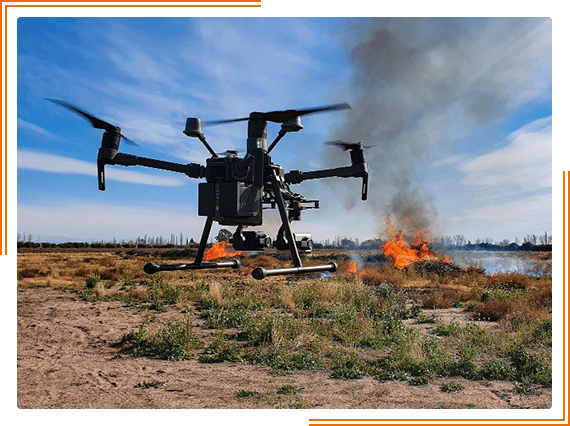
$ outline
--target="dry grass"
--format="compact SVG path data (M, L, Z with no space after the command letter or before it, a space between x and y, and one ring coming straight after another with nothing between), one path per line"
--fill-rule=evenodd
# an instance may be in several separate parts
M334 275L314 274L270 277L262 281L254 280L250 274L254 267L276 268L289 266L291 261L269 256L242 256L242 268L182 271L145 275L141 269L146 262L180 263L180 259L158 260L146 256L88 252L55 254L47 252L21 253L18 257L18 285L64 287L78 291L87 301L120 300L137 309L154 310L147 318L175 318L183 313L193 320L203 320L206 350L221 361L241 359L285 370L308 369L320 366L331 369L331 377L348 379L368 375L416 371L428 368L440 375L455 375L461 338L465 357L467 344L479 363L495 356L503 359L508 353L506 346L533 344L532 348L548 348L548 322L552 308L551 277L536 278L518 274L485 275L474 268L448 274L421 275L412 268L401 270L388 265L364 265L357 274L348 271L348 256L337 258L341 270ZM452 307L463 308L476 318L496 321L492 337L471 323L467 326L439 324L449 332L433 338L435 325L424 320L436 317L439 313L426 314L421 309L438 309ZM156 334L138 334L145 350ZM228 342L224 345L209 344L218 331ZM324 262L336 259L313 256L311 262ZM405 320L417 321L411 326ZM87 277L91 288L86 289ZM462 312L464 319L470 314Z
M475 318L491 321L498 321L502 319L510 320L514 316L521 317L525 322L546 320L550 318L552 311L552 293L550 289L535 290L537 291L525 292L495 293L488 296L488 300L477 302L472 314Z
M144 279L144 273L141 268L146 263L144 259L123 257L112 253L98 253L72 252L66 253L29 252L25 253L18 253L17 266L18 281L20 285L43 286L68 286L79 289L87 276L91 274L99 276L101 280L119 281L128 276L137 279Z
M467 268L463 272L439 276L435 275L423 276L410 269L398 269L388 265L363 265L357 275L348 271L349 259L340 255L338 260L339 272L330 278L318 279L304 279L299 276L285 277L278 276L260 282L251 278L250 272L254 267L277 268L290 266L290 261L277 256L242 256L242 267L238 270L225 270L181 271L165 275L172 285L190 288L206 284L207 295L194 291L188 291L186 295L189 304L205 297L218 306L224 306L229 298L247 298L251 305L263 300L267 304L284 308L292 313L316 304L323 306L334 306L340 303L360 303L379 287L387 287L406 292L407 296L425 308L434 309L458 306L470 306L474 316L496 321L518 315L527 321L548 319L552 309L551 276L536 277L515 273L506 273L486 275L476 268ZM76 291L84 289L86 277L93 275L100 277L101 282L96 289L97 296L107 296L115 290L108 288L123 281L138 283L153 280L142 271L142 266L153 259L143 256L131 256L106 252L78 252L54 253L47 251L18 253L18 284L24 286L68 287ZM123 291L129 298L144 301L152 297L145 286L136 285ZM548 261L549 253L534 254L537 261ZM317 256L307 257L304 262L309 265L314 260L324 261ZM378 299L378 307L384 302Z

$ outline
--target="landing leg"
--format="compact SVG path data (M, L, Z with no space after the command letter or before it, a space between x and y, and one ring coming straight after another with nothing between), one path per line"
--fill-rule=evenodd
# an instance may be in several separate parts
M241 262L237 259L232 259L231 261L219 262L208 262L204 263L202 262L207 242L213 222L213 218L208 215L205 225L197 253L193 263L187 264L178 264L158 265L154 263L149 263L144 266L144 271L149 274L152 274L159 271L171 271L175 270L198 269L223 268L229 267L234 268L238 268L241 266Z
M300 257L290 225L287 215L287 213L283 198L277 182L273 176L272 183L275 197L278 207L286 237L288 241L289 248L292 256L293 263L295 267L302 267L302 265Z
M194 264L200 265L202 262L205 249L207 242L211 229L213 222L213 216L208 216L204 227L199 246L194 262Z
M332 262L326 265L319 265L303 267L287 215L285 204L276 178L273 176L271 181L282 222L282 226L285 232L292 258L294 266L293 268L272 269L266 269L262 267L258 267L252 271L252 276L256 279L260 280L268 276L315 272L335 272L339 269L336 263Z

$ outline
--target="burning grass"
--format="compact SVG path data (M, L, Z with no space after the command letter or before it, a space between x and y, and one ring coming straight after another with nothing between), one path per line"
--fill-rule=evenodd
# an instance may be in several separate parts
M279 276L257 281L250 277L253 266L282 267L290 265L290 260L268 256L242 256L242 268L237 271L216 271L208 270L145 275L141 266L153 259L146 255L99 253L23 253L18 255L18 284L24 286L48 286L64 288L96 303L103 300L121 300L128 306L152 312L138 330L133 330L123 341L123 352L178 359L196 355L203 362L243 362L268 365L281 372L316 368L329 369L333 378L348 380L368 375L381 380L410 379L415 383L436 376L527 381L534 386L549 384L549 367L552 334L551 315L552 305L551 278L547 276L534 277L521 274L485 274L480 268L458 268L440 259L419 261L404 268L353 261L344 255L336 258L329 252L326 257L338 261L341 270L335 275ZM463 323L455 323L438 319L438 311L452 307L463 312ZM199 322L212 335L199 342L193 338L192 329ZM322 252L305 258L303 263L321 262ZM531 364L540 367L538 376L529 373Z

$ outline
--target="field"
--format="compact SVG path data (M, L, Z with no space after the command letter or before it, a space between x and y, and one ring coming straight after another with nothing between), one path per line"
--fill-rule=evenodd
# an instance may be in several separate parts
M250 277L253 267L288 267L287 257L241 255L241 269L190 271L146 275L141 269L146 262L179 263L192 260L192 251L151 249L77 250L40 249L18 251L18 408L462 408L550 408L552 401L552 280L550 274L535 275L508 273L488 274L477 266L461 267L440 262L419 262L402 270L379 261L373 252L358 253L358 266L343 252L317 251L303 259L306 265L336 261L341 269L334 275L271 277L259 282ZM547 272L551 262L550 253L519 253L520 258Z

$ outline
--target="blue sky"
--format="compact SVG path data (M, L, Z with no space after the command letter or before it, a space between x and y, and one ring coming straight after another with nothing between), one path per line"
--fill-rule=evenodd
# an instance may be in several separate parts
M550 19L422 19L394 20L315 18L22 18L18 19L18 232L46 239L61 237L83 240L122 239L173 234L198 239L205 219L197 216L197 182L182 175L141 168L107 167L107 191L98 191L95 164L102 131L91 128L86 120L44 99L60 98L122 128L123 133L141 146L120 145L123 152L181 163L204 163L209 154L199 142L182 134L185 117L200 117L203 121L247 116L249 112L308 107L348 101L353 110L303 117L304 131L286 136L272 153L273 161L289 169L312 170L350 164L349 155L322 143L341 138L376 146L365 152L371 169L369 201L359 201L360 179L335 179L302 183L291 188L311 199L321 199L321 210L303 212L303 221L294 223L294 232L312 232L316 240L345 236L362 240L385 236L385 218L397 220L404 204L411 207L434 235L462 234L470 241L483 238L520 240L528 234L552 233L552 25ZM207 139L216 151L245 148L246 123L204 128ZM277 212L266 212L264 229L274 237L279 224ZM270 124L268 140L272 141L280 127Z

